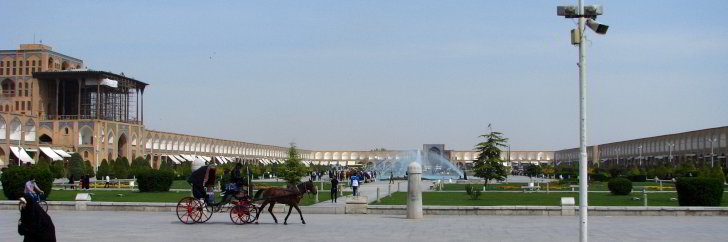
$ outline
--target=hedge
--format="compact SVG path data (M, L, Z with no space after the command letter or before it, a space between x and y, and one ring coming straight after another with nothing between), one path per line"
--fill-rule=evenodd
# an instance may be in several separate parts
M619 177L621 178L617 178L611 179L608 183L608 188L610 192L614 195L628 195L631 193L632 189L632 182L625 178L623 178Z
M696 178L686 177L680 177L675 184L678 195L678 201L680 206L720 206L724 189L723 185L719 179L715 178L710 178L700 177Z
M607 181L607 175L602 173L597 173L599 174L594 174L590 175L590 177L592 181L596 181L600 182Z
M169 170L158 170L150 169L148 170L140 171L137 175L137 180L140 192L165 192L169 190L175 177L174 172Z
M16 200L23 196L25 183L35 177L37 185L45 192L46 197L50 195L52 191L52 183L54 179L52 174L48 166L35 166L30 166L32 167L24 166L9 166L0 176L0 181L3 186L3 192L6 198L10 200Z

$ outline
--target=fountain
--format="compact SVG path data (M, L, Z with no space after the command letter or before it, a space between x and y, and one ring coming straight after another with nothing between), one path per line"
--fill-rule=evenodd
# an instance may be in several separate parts
M421 165L422 169L422 178L432 180L458 179L463 176L463 171L437 152L430 152L423 157L423 153L421 150L403 151L403 155L395 157L392 159L385 159L367 168L378 173L382 179L389 179L390 173L397 177L404 177L406 174L407 168L410 163L415 162Z

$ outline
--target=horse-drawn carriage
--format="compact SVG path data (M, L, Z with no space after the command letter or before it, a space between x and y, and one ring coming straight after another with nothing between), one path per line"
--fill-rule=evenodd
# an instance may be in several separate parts
M214 192L210 192L207 199L197 199L194 197L185 197L180 200L176 208L176 213L180 221L185 224L202 223L206 222L211 218L213 213L220 213L228 211L231 221L236 224L245 224L254 222L256 218L253 216L257 214L257 208L250 197L242 194L240 190L233 186L232 187L226 186L223 192L225 195L221 201L215 203Z
M278 223L277 219L272 212L274 204L279 203L289 205L288 215L285 217L284 224L286 223L291 211L295 208L301 217L302 223L306 224L298 205L304 193L309 192L313 194L317 193L316 188L310 180L296 185L294 189L279 188L259 189L254 198L247 196L240 196L239 191L226 188L223 192L227 195L219 202L215 202L214 199L198 199L194 197L185 197L180 200L176 208L176 213L179 220L185 224L203 223L207 221L211 218L213 213L229 211L229 216L233 223L238 224L248 224L257 221L261 211L266 205L270 205L268 210L273 217L275 222ZM261 201L262 205L256 208L255 202Z

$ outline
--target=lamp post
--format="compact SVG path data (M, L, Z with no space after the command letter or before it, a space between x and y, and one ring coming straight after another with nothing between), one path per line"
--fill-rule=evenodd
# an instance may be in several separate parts
M672 160L673 156L672 158L672 151L675 144L673 143L668 143L669 149L669 162L672 166L673 165Z
M714 142L718 141L717 140L717 138L709 139L711 138L707 139L711 144L711 168L714 167Z
M642 165L642 150L643 146L641 145L640 144L637 148L639 149L639 167L643 166Z
M579 0L577 6L557 6L557 16L563 16L567 18L578 18L579 22L578 30L571 30L572 36L571 35L572 44L578 44L579 48L579 56L580 102L580 144L579 167L579 185L580 201L579 205L580 223L580 241L585 242L588 240L588 217L587 213L588 205L587 155L586 138L586 98L587 94L586 77L586 65L585 26L587 26L598 34L606 34L608 27L595 21L596 17L602 14L602 6L596 5L584 6L584 0Z

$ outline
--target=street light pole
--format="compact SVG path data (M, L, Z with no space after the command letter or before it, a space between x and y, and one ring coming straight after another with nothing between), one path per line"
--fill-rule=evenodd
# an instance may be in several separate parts
M573 44L579 44L579 79L580 93L579 98L580 102L579 106L580 110L580 141L579 164L579 185L580 201L579 205L580 223L580 241L586 242L588 238L587 232L588 230L588 184L587 169L586 122L586 105L587 91L586 64L585 27L587 26L598 34L606 34L608 26L595 21L596 17L602 14L602 7L598 5L585 6L583 0L579 0L577 6L557 6L557 15L569 18L578 18L578 30L572 30L572 34L571 39Z
M672 150L674 146L674 143L670 143L668 144L670 149L669 150L669 161L670 165L674 164L672 162Z
M714 142L715 142L718 140L715 138L711 139L707 139L711 142L711 168L714 167Z
M642 165L642 150L643 146L641 144L639 147L638 145L639 153L639 167L643 166Z

